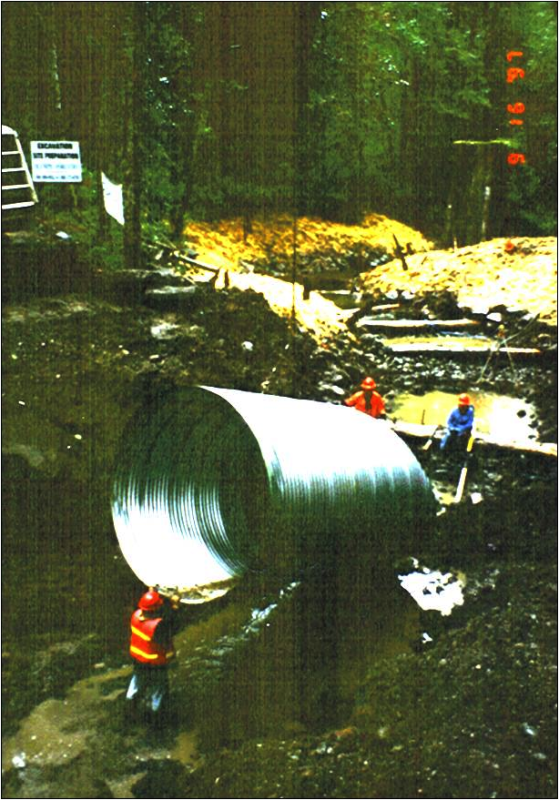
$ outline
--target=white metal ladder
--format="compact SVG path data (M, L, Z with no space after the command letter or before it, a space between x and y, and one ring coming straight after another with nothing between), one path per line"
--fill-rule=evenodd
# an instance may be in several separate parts
M1 185L2 197L1 210L18 209L32 206L37 203L38 199L33 182L17 132L8 126L2 125L1 171L2 175Z

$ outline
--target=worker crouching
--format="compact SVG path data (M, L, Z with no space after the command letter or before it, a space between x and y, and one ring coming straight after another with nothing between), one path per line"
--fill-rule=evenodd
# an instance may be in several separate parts
M461 394L458 399L458 405L450 414L447 421L447 429L441 443L440 447L441 451L450 450L457 450L464 451L472 432L474 421L474 407L471 403L468 394Z
M386 415L385 404L381 396L376 390L376 383L372 377L365 377L361 384L361 390L353 394L343 402L346 406L353 407L357 410L367 414L374 418L386 419Z
M125 698L137 709L148 715L151 720L162 719L166 712L169 692L168 667L175 657L173 638L180 628L180 616L178 612L180 601L179 595L174 595L168 603L151 587L140 599L138 605L131 618L130 654L133 660L134 670Z

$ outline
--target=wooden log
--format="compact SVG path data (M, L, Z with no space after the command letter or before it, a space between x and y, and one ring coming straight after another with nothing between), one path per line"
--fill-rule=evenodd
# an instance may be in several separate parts
M498 448L517 452L530 453L553 457L557 458L557 443L541 443L533 441L510 441L506 442L492 438L490 434L476 433L476 444Z
M392 423L392 425L396 433L411 437L424 438L430 438L434 436L437 430L438 425L415 423L397 420Z
M465 345L459 343L431 344L420 343L392 344L388 342L383 346L391 352L400 355L420 355L463 356L461 355L485 357L490 355L497 356L537 357L543 355L542 351L536 348L496 347L491 345L478 347Z
M396 309L400 308L400 303L386 303L388 304L383 304L367 307L367 312L382 312Z
M371 305L364 303L357 311L351 310L348 312L349 316L346 320L346 324L350 326L359 326L359 321L371 314L382 313L400 308L400 303L390 303L378 305Z
M211 265L205 264L194 259L184 255L180 253L175 253L175 254L179 260L184 262L195 267L206 271L210 271L214 273L218 273L222 268Z
M549 456L557 458L557 443L543 443L532 441L505 441L493 438L490 434L475 432L476 445L483 447L492 447L509 451L538 454L544 456ZM437 436L437 425L414 423L397 420L392 423L395 432L404 437L429 439L430 438L441 438L444 434L443 428Z
M168 252L178 260L203 270L210 271L214 273L219 272L222 268L206 264L188 256L187 256L182 252L171 242L159 239L155 239L152 241L143 239L144 245L150 249L162 249Z
M480 322L476 320L467 319L449 320L412 320L406 319L382 320L363 318L356 323L356 327L361 327L372 328L380 330L386 330L395 329L399 332L407 330L458 330L469 328L475 328L479 326Z

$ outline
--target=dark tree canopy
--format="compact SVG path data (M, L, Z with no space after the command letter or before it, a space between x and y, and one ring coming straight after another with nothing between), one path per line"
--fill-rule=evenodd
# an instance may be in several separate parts
M138 221L166 222L178 233L187 217L218 218L282 211L357 222L366 211L385 212L444 240L449 234L449 212L455 215L454 234L464 241L479 238L479 217L486 185L491 188L487 235L542 234L556 231L556 3L517 3L399 3L97 2L68 3L3 3L2 48L2 108L4 121L19 131L22 140L66 137L80 140L84 163L92 176L102 170L127 186L129 207L137 209ZM521 51L525 78L507 84L507 51ZM507 104L524 103L523 125L511 126ZM506 162L509 152L525 153L526 164L511 166ZM457 224L471 215L472 225Z

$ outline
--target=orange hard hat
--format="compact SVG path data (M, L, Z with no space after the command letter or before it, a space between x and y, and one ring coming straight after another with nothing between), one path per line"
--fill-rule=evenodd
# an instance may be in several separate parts
M470 396L464 393L459 395L458 400L458 404L461 405L470 405Z
M361 384L361 388L367 390L371 390L375 388L376 388L376 383L372 377L365 377L362 382Z
M140 599L138 604L140 609L146 611L153 610L159 608L163 605L163 600L157 591L151 590L143 595Z

